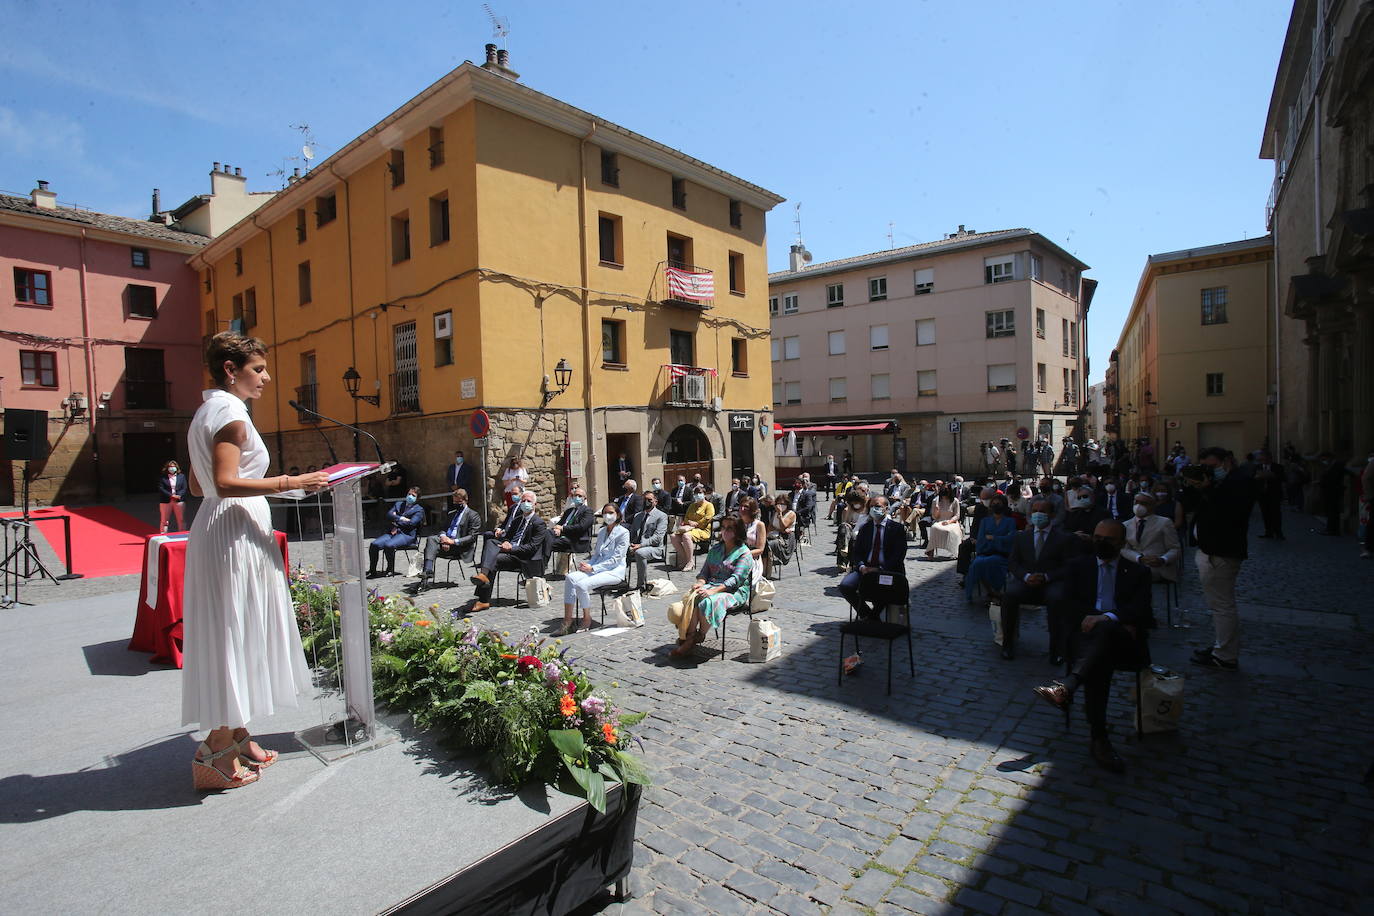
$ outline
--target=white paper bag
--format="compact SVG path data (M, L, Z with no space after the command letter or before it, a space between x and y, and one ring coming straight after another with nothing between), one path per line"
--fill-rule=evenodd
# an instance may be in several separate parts
M642 609L642 600L638 591L630 591L621 598L616 599L619 606L617 625L637 627L643 626L645 622Z
M779 627L769 619L751 618L748 631L750 662L764 662L780 657L781 651L781 633Z
M996 645L1001 646L1004 644L1004 636L1002 628L1002 623L1001 606L995 602L988 605L988 613L993 635L993 640Z
M766 611L771 607L776 591L776 587L770 579L761 578L754 587L750 602L751 609L756 613Z
M1141 676L1141 725L1143 733L1156 733L1177 730L1183 712L1185 693L1185 677L1170 671L1159 675L1152 669L1147 669Z
M669 578L656 578L648 581L647 585L649 589L649 597L658 598L677 594L678 589Z
M545 578L539 577L526 578L526 596L528 607L535 608L547 606L552 599L552 591Z
M411 552L409 555L406 576L410 578L418 577L421 573L423 567L419 556L417 552Z

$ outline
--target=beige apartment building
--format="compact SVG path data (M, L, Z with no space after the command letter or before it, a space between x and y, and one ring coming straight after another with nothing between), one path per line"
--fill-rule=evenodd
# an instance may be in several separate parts
M1040 234L1023 228L978 233L961 227L943 239L808 266L801 245L793 246L790 269L769 275L774 410L784 429L797 432L796 455L778 458L779 465L815 466L822 455L852 453L856 472L895 466L921 473L949 472L976 473L983 467L979 443L1006 437L1047 435L1057 444L1077 419L1087 383L1086 320L1096 281L1081 277L1088 266Z
M1202 447L1223 446L1239 455L1265 445L1272 431L1272 363L1269 344L1273 297L1271 236L1149 256L1117 345L1117 418L1122 439L1146 439L1164 452L1178 440L1193 457Z

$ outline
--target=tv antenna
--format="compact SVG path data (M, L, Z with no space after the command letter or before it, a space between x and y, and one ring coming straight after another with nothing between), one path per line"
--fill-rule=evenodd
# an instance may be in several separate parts
M492 8L490 4L484 3L483 8L487 14L492 24L493 30L493 37L500 44L504 45L504 41L509 34L510 28L509 20L505 17L499 17Z
M890 221L889 224L887 236L888 242L888 249L891 250L894 248L894 222Z
M316 141L309 125L305 123L289 125L291 129L296 130L301 133L304 142L301 148L301 157L307 164L307 170L310 162L315 158Z
M801 219L800 215L801 203L797 202L794 206L794 223L796 240L796 244L801 245L802 243Z

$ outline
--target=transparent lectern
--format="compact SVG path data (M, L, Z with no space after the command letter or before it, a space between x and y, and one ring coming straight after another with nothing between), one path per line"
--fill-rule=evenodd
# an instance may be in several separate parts
M324 469L331 479L327 487L319 492L289 491L276 496L293 502L295 529L304 537L307 528L317 527L322 539L323 555L322 568L307 573L322 589L332 586L337 596L337 615L325 614L322 626L329 628L328 638L339 643L333 669L321 669L318 653L308 660L316 674L322 723L296 732L297 739L325 764L395 741L398 733L377 720L374 706L368 598L364 580L364 524L361 483L368 477L391 470L393 463L341 463ZM298 560L297 576L306 568Z

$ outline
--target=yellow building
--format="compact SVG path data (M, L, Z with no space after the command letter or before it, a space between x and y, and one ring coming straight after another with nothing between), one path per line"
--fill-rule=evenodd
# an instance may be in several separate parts
M1107 430L1119 421L1119 435L1127 440L1148 439L1162 455L1177 441L1195 458L1201 448L1220 445L1240 455L1265 445L1272 433L1272 361L1268 358L1272 307L1272 238L1259 238L1149 256L1115 352L1117 367L1115 399L1108 398Z
M191 261L200 271L206 334L235 319L269 343L275 383L254 417L282 468L325 461L320 432L286 402L293 398L331 417L366 427L426 491L439 490L456 447L485 462L487 498L508 457L522 452L547 514L576 477L597 501L619 491L618 460L624 452L639 480L693 470L719 485L740 467L772 472L765 213L782 198L689 156L524 86L489 45L487 65L464 63L342 148L216 240ZM468 422L480 407L491 417L486 452L474 447ZM354 454L351 436L322 424L341 456ZM344 386L349 368L359 375L357 399Z

